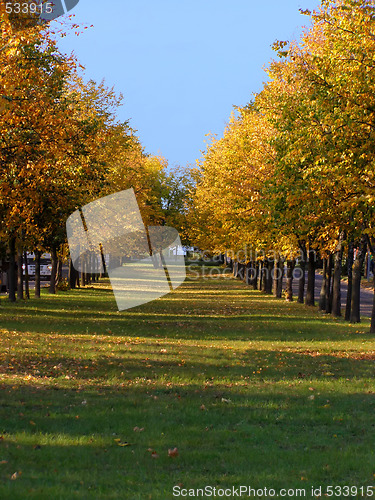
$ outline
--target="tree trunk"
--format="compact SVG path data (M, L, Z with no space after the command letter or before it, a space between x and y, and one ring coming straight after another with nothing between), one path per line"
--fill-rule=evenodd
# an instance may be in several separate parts
M9 250L10 254L9 259L8 281L9 291L9 302L16 302L16 249L15 238L11 238L9 242Z
M327 258L323 258L323 265L322 280L322 284L320 292L319 303L319 310L321 311L325 311L326 309L326 299L327 279Z
M56 286L57 268L58 262L57 251L56 247L52 247L51 252L51 264L52 268L51 271L51 275L49 291L50 294L56 294Z
M58 259L57 267L56 280L56 288L62 281L62 271L63 263L61 259Z
M266 293L267 291L267 281L268 265L268 261L269 260L265 259L262 264L262 284L261 288L262 292Z
M275 261L274 272L274 277L273 284L274 282L273 291L274 295L277 299L282 297L282 286L284 271L284 267L283 262L280 256L279 255Z
M375 333L375 273L373 269L372 268L373 278L373 300L372 307L371 320L370 333ZM375 256L374 247L375 239L373 238L369 239L368 235L366 236L371 255L371 260L372 262Z
M297 302L300 303L304 304L305 282L305 272L306 268L307 254L306 245L304 241L303 241L299 243L301 253L300 264L301 272L301 276L299 280L298 297Z
M266 275L266 279L265 292L268 294L272 294L273 286L273 278L274 262L273 260L267 259Z
M245 283L248 285L250 285L252 280L251 270L252 268L252 264L250 261L246 264L245 275Z
M73 265L73 263L71 259L69 259L69 283L70 289L74 289L76 288L77 274L77 273Z
M373 302L372 307L371 322L370 333L375 333L375 272L373 275Z
M252 286L253 290L257 290L258 288L259 267L259 263L256 261L255 261L253 267L254 267L253 272L254 273L252 282Z
M331 287L332 283L332 254L329 254L328 258L327 259L327 270L326 297L326 313L331 313L332 309L332 291Z
M343 240L344 236L341 232L339 239L338 245L337 245L334 257L334 264L333 283L332 306L332 312L333 316L337 317L341 317L341 279L342 267L343 245Z
M35 250L35 290L34 292L35 298L40 298L41 294L41 280L40 269L41 253L39 250Z
M29 279L29 278L27 254L25 250L24 254L25 270L25 295L27 299L30 299Z
M346 303L345 318L346 321L350 321L351 309L352 284L353 265L354 259L354 246L353 241L349 241L348 245L347 260L347 272L348 276L347 295Z
M24 298L23 274L23 253L22 249L18 249L17 254L17 299L19 300L23 300Z
M80 274L81 280L81 285L83 288L86 284L85 263L85 259L82 259L81 262L81 270Z
M309 248L308 271L308 278L305 303L308 306L315 306L315 252L313 249Z
M92 256L90 251L87 256L86 276L86 283L89 284L91 283L91 273L92 267L91 260ZM121 265L121 261L120 259L119 268Z
M360 295L361 273L367 249L367 242L365 236L362 236L354 263L353 268L352 294L351 303L351 308L350 323L356 323L360 322Z
M294 259L292 260L288 260L287 263L287 270L286 291L286 301L291 302L293 301L293 291L292 287L293 283L293 273L295 265L295 261Z
M238 263L238 267L237 276L239 279L244 280L245 265L241 263Z
M279 262L280 270L280 278L278 282L277 294L277 298L282 298L283 286L283 281L285 272L284 259L280 257L280 264Z

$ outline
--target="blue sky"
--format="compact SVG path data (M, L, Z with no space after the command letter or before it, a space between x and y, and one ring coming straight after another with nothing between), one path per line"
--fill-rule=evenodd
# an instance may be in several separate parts
M131 119L131 126L136 129L146 152L163 155L171 165L193 164L200 157L209 133L221 136L234 105L244 105L252 98L252 94L260 91L266 78L264 68L275 55L271 48L273 41L297 39L308 18L299 14L299 9L314 9L321 3L316 0L268 0L262 3L251 0L109 0L80 0L79 4L71 13L75 13L75 22L94 26L78 37L71 34L59 42L60 49L68 53L73 51L86 69L86 78L105 82L124 95L124 104L119 113L120 120Z

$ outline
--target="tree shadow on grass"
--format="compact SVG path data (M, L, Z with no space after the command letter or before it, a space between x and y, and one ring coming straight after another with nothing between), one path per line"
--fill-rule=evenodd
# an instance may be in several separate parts
M263 350L253 349L234 354L219 348L209 348L198 350L193 346L184 346L182 352L171 348L169 353L161 355L159 346L140 344L122 348L121 344L116 346L116 353L112 352L112 356L96 355L92 350L87 357L50 354L44 356L39 353L13 352L1 360L0 374L24 378L31 377L43 384L47 380L68 380L74 383L104 384L126 386L130 386L138 380L145 380L157 384L170 380L175 383L225 384L264 382L291 382L307 380L334 382L338 380L371 380L374 374L375 354L338 352L334 353L322 353L308 350L294 352L279 350ZM188 360L181 362L182 357Z
M5 462L0 470L0 498L116 498L170 498L173 485L183 483L192 488L208 484L228 485L253 484L260 486L293 488L301 485L301 476L308 482L302 484L371 484L373 470L374 425L373 421L374 399L371 394L352 394L320 392L312 401L307 388L278 392L253 386L244 391L233 387L222 392L216 387L203 387L195 384L179 387L138 386L109 389L98 385L89 389L39 388L23 385L17 388L2 386L0 454ZM175 446L179 448L179 458L168 458L167 449ZM18 481L9 480L16 470L23 472ZM152 449L158 453L158 459L151 458ZM133 430L135 426L145 429L140 433Z
M256 314L221 315L215 314L160 312L141 310L132 310L125 313L97 311L93 306L92 310L77 310L63 311L40 310L35 314L27 312L2 322L2 326L10 331L27 332L39 334L85 335L134 336L153 338L164 337L196 340L263 341L335 341L352 339L370 341L375 340L375 334L366 333L368 327L363 325L349 325L342 320L339 321L319 316L305 317L270 313Z
M85 335L135 336L151 338L165 337L189 339L289 341L332 341L354 339L366 341L375 339L375 335L363 332L369 325L349 325L343 321L319 314L316 310L306 308L299 304L289 304L259 292L249 290L243 283L231 280L218 283L212 281L187 282L175 292L151 303L121 312L117 310L113 294L110 289L100 288L75 290L52 297L46 295L39 301L35 300L10 305L4 302L1 307L2 326L10 331L50 334Z

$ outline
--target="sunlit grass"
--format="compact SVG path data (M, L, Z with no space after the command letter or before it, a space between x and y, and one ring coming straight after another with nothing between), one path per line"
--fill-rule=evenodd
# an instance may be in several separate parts
M172 486L182 483L186 488L203 487L207 484L226 486L251 484L255 487L292 488L331 484L372 485L375 473L374 438L375 386L374 381L375 337L369 334L369 323L351 325L295 303L290 304L251 290L240 282L226 279L189 280L177 291L152 303L119 313L108 283L51 296L44 292L41 300L11 305L2 298L0 308L1 321L0 378L1 396L0 419L0 499L148 499L172 499ZM177 446L180 456L170 459L168 449Z

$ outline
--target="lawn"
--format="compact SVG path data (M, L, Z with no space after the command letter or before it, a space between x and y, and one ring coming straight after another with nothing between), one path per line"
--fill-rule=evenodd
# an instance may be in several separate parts
M0 306L0 398L0 499L70 500L77 499L174 499L173 487L192 489L210 485L220 488L245 485L255 488L306 488L306 498L311 498L311 486L368 486L375 483L375 385L374 380L375 336L370 334L368 320L354 326L321 314L316 309L266 296L233 279L194 279L192 274L181 288L155 302L118 313L113 295L107 283L72 291L12 305L2 298ZM349 497L342 492L332 498ZM251 498L273 498L259 494ZM360 493L349 498L362 498Z

